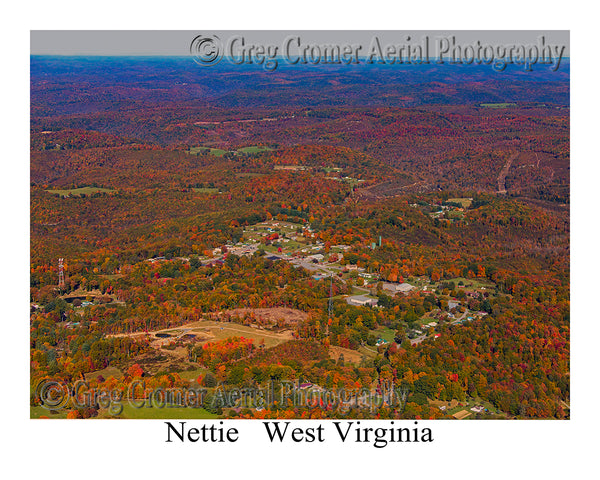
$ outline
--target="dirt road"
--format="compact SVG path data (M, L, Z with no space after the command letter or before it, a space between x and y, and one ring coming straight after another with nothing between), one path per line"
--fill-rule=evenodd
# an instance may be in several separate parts
M507 194L505 181L512 163L517 157L520 153L513 153L509 158L503 167L498 177L498 189L497 194Z

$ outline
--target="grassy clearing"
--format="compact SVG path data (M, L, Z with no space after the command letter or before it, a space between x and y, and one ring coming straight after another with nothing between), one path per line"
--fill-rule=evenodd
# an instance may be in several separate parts
M478 288L485 287L486 289L495 288L495 284L487 279L477 278L471 278L459 277L448 280L454 282L457 287L458 287L460 281L462 281L465 287L469 285L471 286L468 288Z
M450 198L446 201L461 204L463 208L467 208L471 206L472 202L472 198Z
M201 188L192 188L192 190L196 193L205 193L212 194L219 193L219 188L203 187Z
M395 334L395 330L383 326L371 331L371 333L375 336L384 340L388 342L392 342L394 340Z
M116 191L111 189L96 187L78 187L80 188L68 189L50 189L46 191L50 193L62 196L74 196L91 195L95 193L111 193Z
M359 350L353 350L337 346L329 346L329 354L330 358L337 361L340 357L341 354L345 363L359 364L364 353ZM369 354L374 355L370 351Z
M265 146L249 146L241 148L237 150L225 150L217 148L212 148L199 146L197 147L190 147L188 153L195 155L205 154L207 153L211 155L221 157L227 153L232 153L236 155L243 154L253 154L260 153L273 150L272 148Z
M228 153L228 152L229 151L216 148L211 148L210 147L209 152L211 155L220 157Z
M512 107L516 106L516 103L483 103L479 106L486 108L505 108Z
M370 347L362 346L358 348L357 352L362 355L363 355L369 359L374 359L377 355L376 347Z
M252 154L259 153L267 151L271 151L274 150L269 147L265 146L247 146L249 147L244 147L236 151L239 153L243 153Z
M101 411L99 416L106 418L141 419L213 419L218 418L218 415L209 412L202 408L182 407L166 407L162 408L150 407L151 408L143 407L138 409L128 404L124 404L122 413L116 416L112 415L107 411Z
M33 419L45 418L56 419L66 419L68 411L66 410L62 410L52 411L40 406L38 407L30 407L30 418Z
M198 368L200 369L181 371L183 372L177 372L180 378L184 379L185 380L195 380L197 379L199 375L204 375L211 370L204 368Z
M222 156L229 151L216 148L202 147L190 147L189 153L195 155L203 154L208 153L215 156Z
M218 418L218 415L209 412L203 408L185 407L169 407L159 408L155 406L149 407L135 408L124 399L122 412L118 415L114 415L107 409L100 409L98 413L98 418L146 419L213 419ZM30 419L46 418L53 419L66 419L69 409L51 410L41 407L30 407Z

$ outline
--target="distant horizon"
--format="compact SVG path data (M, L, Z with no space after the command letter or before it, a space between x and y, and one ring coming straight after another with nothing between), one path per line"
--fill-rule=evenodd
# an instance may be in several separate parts
M151 58L155 57L168 58L188 58L194 56L190 54L122 54L62 54L58 53L54 54L38 54L30 53L30 57L53 57L76 58L85 58L94 57L111 58L115 57L130 58L142 57ZM563 56L561 61L570 60L570 56ZM280 59L286 58L283 56L277 56L273 58ZM481 64L473 64L476 66L483 66L487 65L483 63ZM231 58L234 58L230 56L223 56L222 59ZM357 58L366 58L368 55L360 56ZM418 65L416 62L411 64L404 62L409 65ZM433 60L430 64L436 64ZM442 57L446 59L450 57ZM472 65L466 65L469 66L474 66Z
M383 43L392 45L417 44L425 37L441 37L456 36L457 44L464 45L478 41L493 45L517 44L522 45L534 43L542 36L546 39L547 44L559 44L565 46L564 55L570 57L570 31L566 30L401 30L395 31L387 30L214 30L136 30L132 31L122 30L30 30L30 51L32 55L105 56L189 56L191 41L199 35L219 36L224 42L234 36L243 36L249 44L280 45L287 36L301 36L303 44L312 43L318 44L331 43L357 43L367 47L374 36L379 37Z

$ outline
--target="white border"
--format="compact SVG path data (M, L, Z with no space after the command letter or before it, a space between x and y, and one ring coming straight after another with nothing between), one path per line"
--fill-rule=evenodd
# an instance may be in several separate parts
M585 479L597 470L592 463L596 452L598 385L595 354L598 335L596 306L597 238L597 128L598 100L593 16L560 1L533 5L520 1L505 1L486 6L481 2L400 2L394 7L374 2L347 2L334 6L315 1L287 2L226 2L221 8L217 4L146 1L131 3L111 0L100 2L32 2L10 5L18 11L5 12L5 23L11 26L2 32L4 50L2 127L5 165L9 166L3 191L3 264L4 322L19 333L4 344L2 414L9 428L2 430L10 450L5 452L5 470L32 473L53 479L75 475L96 478L112 475L151 478L216 475L253 477L278 476L286 478L324 477L334 474L336 478L355 478L365 476L422 476L426 478L564 478L581 471ZM261 423L237 422L246 434L236 445L165 444L165 427L160 421L102 421L72 422L28 420L29 368L27 304L29 252L29 168L29 29L389 29L571 29L572 70L572 417L571 421L465 422L434 422L433 427L436 440L433 444L391 445L383 449L353 444L300 445L282 448L267 444Z

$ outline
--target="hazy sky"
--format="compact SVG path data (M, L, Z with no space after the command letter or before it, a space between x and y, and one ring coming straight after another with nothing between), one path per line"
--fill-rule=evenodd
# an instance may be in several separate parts
M71 31L31 31L31 54L36 55L189 55L191 41L198 35L217 35L224 43L235 35L242 35L247 42L280 45L288 35L299 35L304 43L350 43L363 45L367 48L375 33L382 43L396 44L419 43L426 35L433 44L443 37L456 36L456 44L471 44L478 40L483 44L496 45L521 45L538 44L540 36L544 36L546 44L565 46L564 56L569 56L569 31L426 31L287 31L221 31L217 30L189 31ZM409 35L411 40L407 41Z

